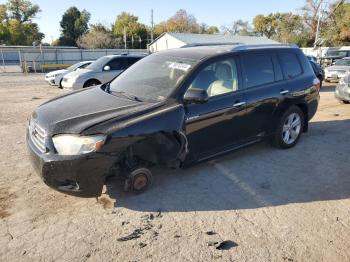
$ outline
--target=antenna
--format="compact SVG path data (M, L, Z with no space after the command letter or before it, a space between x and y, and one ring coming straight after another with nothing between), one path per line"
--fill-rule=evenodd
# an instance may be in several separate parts
M153 13L154 15L153 9L151 9L151 41L152 43L154 39L152 38L154 38L153 34L154 26Z

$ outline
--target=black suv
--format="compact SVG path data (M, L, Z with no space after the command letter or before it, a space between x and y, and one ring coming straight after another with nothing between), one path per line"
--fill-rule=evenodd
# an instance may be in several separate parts
M149 168L154 165L163 165L174 168L183 167L269 138L277 148L292 148L298 141L302 133L308 131L308 122L314 115L318 107L320 83L313 71L310 64L299 48L286 45L260 45L250 46L237 44L233 45L199 46L170 50L152 54L134 64L111 83L74 92L51 100L38 107L32 114L27 132L27 143L31 156L31 160L44 182L49 186L67 194L85 197L99 196L106 178L111 175L121 175L125 177L125 189L140 192L148 187L152 178L152 174Z

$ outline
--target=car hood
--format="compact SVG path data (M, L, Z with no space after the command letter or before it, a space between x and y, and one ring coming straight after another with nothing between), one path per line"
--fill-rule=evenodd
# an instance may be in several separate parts
M115 96L105 92L100 86L91 88L85 89L52 99L38 107L32 114L32 120L45 130L50 135L66 133L78 134L86 129L95 125L111 119L121 120L126 118L129 119L133 115L156 106L157 106L157 103L142 102L135 101L125 98Z
M78 77L83 75L86 74L93 72L93 70L89 69L87 69L83 68L85 69L81 69L74 71L73 71L66 75L66 78L78 78Z
M327 67L326 70L346 70L344 71L350 70L350 66L334 65L333 66Z
M56 70L49 73L46 75L49 77L54 75L67 73L69 71L66 69L62 69L60 70Z

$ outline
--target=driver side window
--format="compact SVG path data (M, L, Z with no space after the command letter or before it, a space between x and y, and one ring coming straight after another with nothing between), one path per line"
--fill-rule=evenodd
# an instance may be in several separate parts
M124 63L124 59L122 58L116 58L112 60L106 65L110 66L110 70L124 70L125 68Z
M198 74L191 84L189 88L195 88L205 90L207 91L209 97L212 97L228 93L234 92L238 90L238 79L236 63L234 59L230 57L230 59L214 62L199 72Z

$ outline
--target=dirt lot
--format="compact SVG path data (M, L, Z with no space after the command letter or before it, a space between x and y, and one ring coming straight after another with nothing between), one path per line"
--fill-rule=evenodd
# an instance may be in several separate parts
M25 129L28 117L34 108L48 99L65 92L56 88L50 87L43 81L43 75L0 75L0 261L216 261L350 261L350 105L339 104L333 97L333 87L322 88L320 109L310 125L310 130L295 148L288 150L277 150L264 143L247 148L189 169L176 171L156 170L154 186L146 194L135 196L121 192L119 184L112 180L106 187L106 193L99 200L70 197L47 188L34 172L27 157L25 142ZM209 244L226 240L222 251ZM131 240L122 238L131 234L135 238Z

